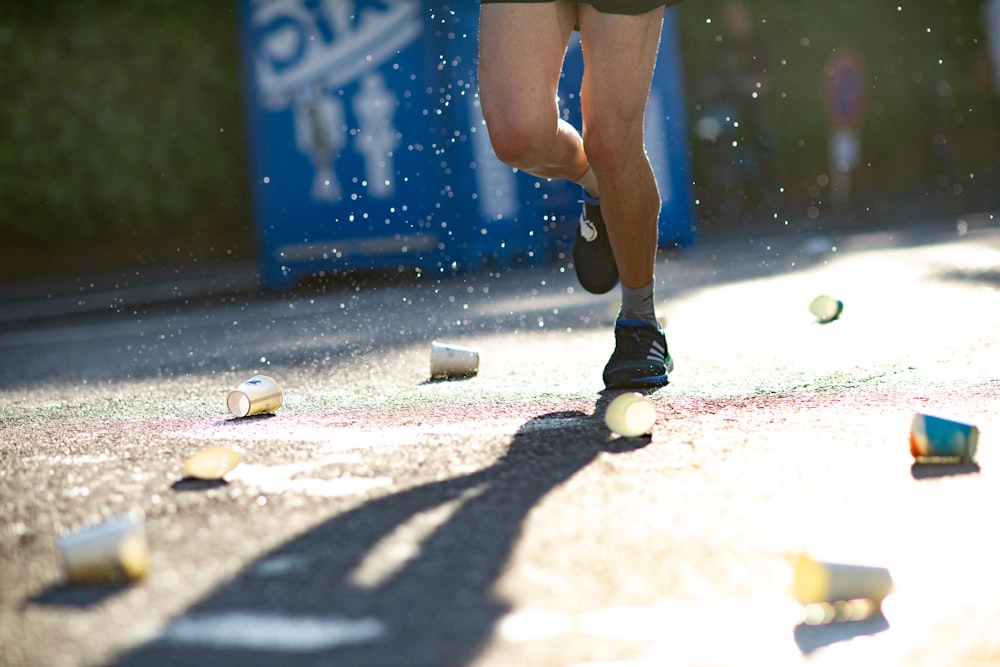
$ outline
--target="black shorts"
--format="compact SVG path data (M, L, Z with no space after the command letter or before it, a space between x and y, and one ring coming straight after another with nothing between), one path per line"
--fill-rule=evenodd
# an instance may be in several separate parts
M662 6L670 6L676 4L681 0L577 0L578 3L583 3L592 5L599 11L604 13L636 15L648 12ZM480 0L481 3L501 3L505 2L524 3L549 2L554 0Z

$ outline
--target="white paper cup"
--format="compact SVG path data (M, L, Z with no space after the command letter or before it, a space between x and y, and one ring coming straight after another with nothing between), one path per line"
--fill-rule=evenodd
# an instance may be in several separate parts
M827 295L821 294L813 299L809 307L810 312L816 317L819 323L828 323L838 319L843 310L843 304L842 302Z
M66 578L73 583L109 583L140 579L147 573L149 562L149 551L145 533L144 514L138 510L64 535L58 539L58 549Z
M478 373L479 359L479 352L475 350L434 341L431 345L430 366L430 378L457 378L474 376Z
M257 375L242 383L227 395L227 407L232 414L238 418L267 413L272 413L281 407L283 398L281 389L273 379L267 376Z
M605 413L605 422L610 430L624 437L634 437L651 433L657 417L655 406L640 393L626 393L618 396L610 402Z
M830 603L860 599L872 600L877 607L893 590L893 581L888 568L849 564L818 562L804 555L799 558L794 571L796 599L803 605L822 603Z

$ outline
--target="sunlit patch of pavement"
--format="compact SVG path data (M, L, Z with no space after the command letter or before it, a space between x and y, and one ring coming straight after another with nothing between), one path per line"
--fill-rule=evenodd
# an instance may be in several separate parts
M688 667L705 665L716 667L799 666L877 665L887 667L907 664L903 661L949 608L935 608L932 603L918 595L898 594L887 599L882 612L859 620L813 625L803 623L803 608L790 599L715 599L688 601L667 599L649 606L608 608L579 613L563 613L538 609L518 609L499 621L496 636L504 642L529 643L587 637L634 642L642 646L640 659L573 663L572 667L615 665L635 667Z
M801 616L801 610L793 604L779 600L730 600L689 602L666 600L659 603L642 607L618 607L571 614L532 610L517 610L498 623L498 634L505 641L526 642L585 636L641 643L642 659L612 664L651 666L692 665L771 665L794 664L802 658L792 638L792 631ZM585 662L573 665L591 667L605 663Z

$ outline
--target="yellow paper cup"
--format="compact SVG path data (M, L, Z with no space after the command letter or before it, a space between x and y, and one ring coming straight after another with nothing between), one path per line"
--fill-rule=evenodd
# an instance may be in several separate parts
M187 477L203 480L217 480L221 479L241 462L243 457L242 453L226 447L211 447L199 451L187 459L183 466L183 471Z
M893 581L888 568L849 564L818 562L804 555L799 558L794 571L795 598L803 605L822 603L831 603L861 599L870 600L877 606L892 592Z
M143 512L134 511L63 535L58 540L58 549L67 580L73 583L113 583L143 578L148 570L149 556Z

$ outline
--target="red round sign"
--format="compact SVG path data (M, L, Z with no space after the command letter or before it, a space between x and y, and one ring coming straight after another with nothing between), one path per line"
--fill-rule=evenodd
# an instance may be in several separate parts
M865 113L869 86L867 74L862 61L856 54L846 51L836 53L827 70L826 91L826 105L832 123L835 127L843 129L855 129L860 125Z

